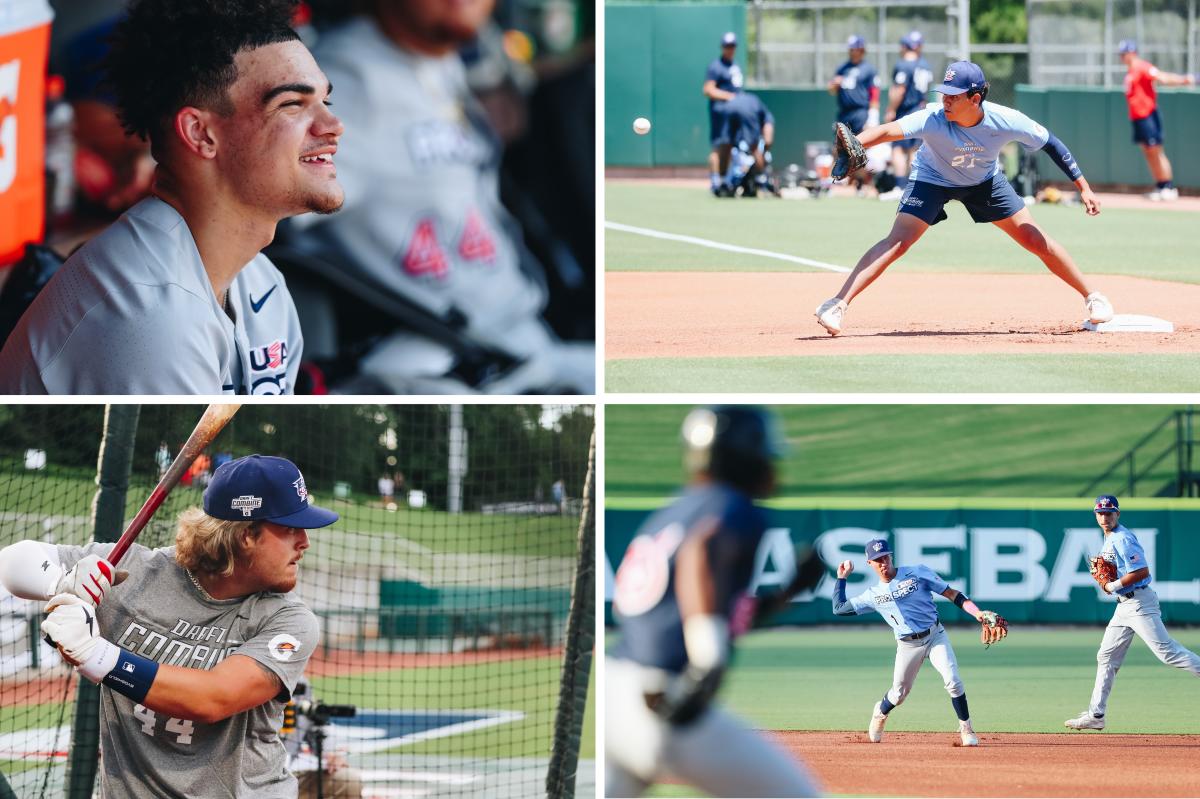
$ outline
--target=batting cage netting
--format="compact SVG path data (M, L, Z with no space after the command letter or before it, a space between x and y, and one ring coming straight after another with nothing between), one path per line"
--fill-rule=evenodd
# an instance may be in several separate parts
M346 763L341 776L361 781L363 797L475 796L479 797L594 796L592 711L588 699L594 631L594 524L591 506L594 412L592 405L245 405L194 462L137 539L135 546L170 547L180 512L198 505L214 470L228 460L254 453L287 457L301 469L313 502L341 514L333 526L311 531L295 592L320 621L321 642L287 713L283 738L294 754L288 766L301 777L302 796L315 796L316 744L321 741L326 765ZM0 407L0 548L27 539L63 546L116 540L165 472L205 409L197 405L20 405ZM41 640L42 603L17 598L0 587L0 796L90 798L98 780L98 693Z

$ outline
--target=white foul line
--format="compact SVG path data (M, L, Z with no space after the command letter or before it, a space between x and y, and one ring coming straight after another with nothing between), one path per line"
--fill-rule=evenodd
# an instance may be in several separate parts
M605 220L605 228L656 238L687 243L719 250L746 254L775 259L842 273L851 272L849 268L786 254L753 248L747 248L699 238L631 226Z

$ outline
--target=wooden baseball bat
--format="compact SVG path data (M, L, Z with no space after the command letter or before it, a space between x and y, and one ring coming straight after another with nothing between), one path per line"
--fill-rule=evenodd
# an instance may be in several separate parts
M215 438L240 408L240 404L211 404L206 410L183 447L133 519L120 537L107 559L113 565L117 564L171 491L177 484L196 458Z

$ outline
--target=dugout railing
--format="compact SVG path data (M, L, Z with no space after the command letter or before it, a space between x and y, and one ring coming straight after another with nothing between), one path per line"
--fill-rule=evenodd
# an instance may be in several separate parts
M1200 497L1200 466L1196 465L1195 453L1200 440L1197 436L1195 411L1191 408L1173 412L1141 438L1080 492L1081 497L1093 496L1101 490L1114 492L1120 495L1139 496L1138 486L1150 482L1156 487L1151 495L1161 497ZM1173 456L1175 460L1175 478L1164 484L1155 476L1163 463ZM1164 431L1172 427L1170 434L1164 437ZM1124 481L1114 486L1113 480ZM1164 445L1163 438L1169 438Z

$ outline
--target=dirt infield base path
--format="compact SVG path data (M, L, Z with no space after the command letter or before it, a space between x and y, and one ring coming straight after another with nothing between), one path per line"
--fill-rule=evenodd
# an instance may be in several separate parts
M882 744L870 744L865 733L776 731L767 734L801 757L820 778L828 792L838 794L913 797L986 797L1197 796L1197 764L1200 760L1200 736L1168 735L1114 735L1107 733L1027 734L981 733L979 748L961 747L957 733L885 733Z
M845 333L832 339L816 323L812 310L840 287L844 275L803 273L613 272L606 273L606 357L613 360L657 357L804 356L837 355L1016 353L1200 353L1200 286L1104 274L1089 278L1106 293L1119 313L1152 315L1175 323L1175 333L1100 334L1081 330L1085 305L1075 293L1051 275L973 275L887 274L854 301L847 313Z

